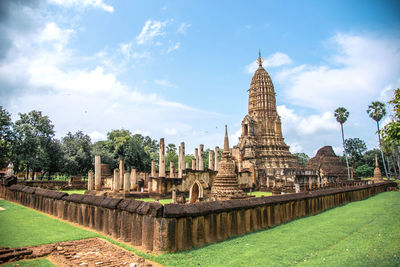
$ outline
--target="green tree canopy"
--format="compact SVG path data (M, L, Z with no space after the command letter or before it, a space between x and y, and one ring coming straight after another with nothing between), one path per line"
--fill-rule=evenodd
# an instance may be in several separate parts
M301 166L305 167L310 158L306 153L294 153L294 154L297 158L298 161Z
M33 110L27 114L23 113L19 113L20 119L15 122L14 128L16 136L16 148L13 155L16 157L16 161L24 163L28 174L30 170L37 171L41 171L41 166L46 159L43 159L44 155L51 157L47 154L51 153L51 142L54 135L54 126L48 117L43 115L40 111Z
M93 168L92 157L92 146L90 137L86 134L81 131L79 131L74 134L68 132L66 136L62 138L62 146L64 162L62 171L71 175L83 174L82 175L86 174L89 170Z
M13 124L12 120L11 119L11 114L1 106L0 107L0 169L5 167L7 166L11 159L12 154L12 150L14 142Z

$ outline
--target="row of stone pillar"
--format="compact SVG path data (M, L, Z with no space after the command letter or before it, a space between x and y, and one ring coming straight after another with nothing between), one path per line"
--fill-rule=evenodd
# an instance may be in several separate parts
M199 170L204 171L204 145L200 143L199 148L195 148L194 155L195 159L192 160L192 170ZM181 142L179 147L178 156L178 178L183 178L183 171L189 168L189 163L185 163L185 143ZM165 143L164 138L161 138L159 145L159 168L158 177L166 177L165 156ZM218 145L215 149L215 156L213 155L213 151L209 150L209 169L217 171L219 162L219 149ZM152 160L151 167L151 177L156 177L156 162ZM175 178L175 166L173 162L170 162L170 178Z
M131 187L135 186L137 182L137 176L136 169L132 167L130 173L125 171L124 163L124 159L120 159L119 165L119 169L114 169L114 172L111 191L112 190L116 192L122 190L127 193L130 191ZM95 177L93 181L93 172L91 169L88 173L88 191L95 190L99 191L102 189L101 178L101 160L100 156L96 155L95 158L95 171L94 175Z

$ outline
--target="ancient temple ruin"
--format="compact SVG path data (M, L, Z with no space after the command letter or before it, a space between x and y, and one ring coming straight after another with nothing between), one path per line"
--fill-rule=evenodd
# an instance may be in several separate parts
M347 180L347 171L346 164L340 160L339 156L336 156L331 146L324 146L318 150L315 156L308 161L306 168L316 170L318 177L322 182L326 180L328 182L338 182L342 180Z
M285 170L289 169L293 170L300 169L296 156L292 155L289 150L289 146L285 143L282 134L280 117L277 112L276 101L274 87L270 76L266 70L262 66L263 60L260 53L257 61L259 66L251 80L249 91L248 113L244 118L241 125L242 127L238 145L233 148L232 155L237 163L239 170L250 170L253 174L253 182L258 186L265 187L269 187L269 182L274 180L278 176L286 181L295 182L295 172L291 171L289 176Z
M227 125L225 127L224 149L222 153L222 158L219 164L218 173L213 184L211 188L211 199L218 200L236 199L243 198L247 198L247 194L239 187L235 165L235 163L231 156L229 145L229 141L227 131Z

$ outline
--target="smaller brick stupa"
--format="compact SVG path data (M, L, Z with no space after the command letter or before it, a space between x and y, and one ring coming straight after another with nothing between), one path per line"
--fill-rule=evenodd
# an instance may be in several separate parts
M375 166L373 180L376 181L383 181L381 171L378 164L378 159L376 154L375 160L376 158L376 164Z
M240 188L238 183L234 160L232 158L229 146L229 142L227 130L227 126L225 126L225 130L224 149L222 153L222 158L218 166L218 172L216 176L215 180L211 188L211 200L220 200L239 199L248 198L247 194Z

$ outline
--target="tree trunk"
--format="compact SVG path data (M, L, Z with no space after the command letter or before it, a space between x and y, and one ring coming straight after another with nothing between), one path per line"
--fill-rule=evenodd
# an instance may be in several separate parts
M350 172L348 160L346 151L345 147L344 134L343 125L342 123L340 124L341 126L342 140L344 152L345 158L346 159L346 163L348 174L348 179L349 181L351 177L350 176Z
M380 146L381 155L384 167L385 175L388 177L386 178L390 178L390 174L387 169L386 165L383 151L381 143L380 134L379 123L380 122L376 121L377 124L378 134L379 148Z

